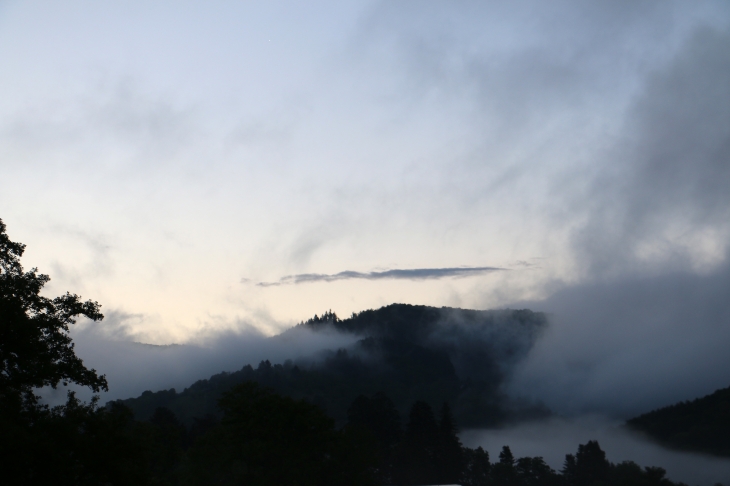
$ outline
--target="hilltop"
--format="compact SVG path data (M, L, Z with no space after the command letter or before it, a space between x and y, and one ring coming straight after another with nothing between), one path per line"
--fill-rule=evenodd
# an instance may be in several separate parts
M340 424L346 421L348 408L357 396L382 392L391 398L400 413L405 414L415 400L424 400L436 408L447 402L452 406L456 418L464 427L493 426L512 420L549 414L545 408L534 404L516 404L507 399L499 389L513 367L526 356L547 323L545 314L528 310L497 310L485 311L393 304L376 310L366 310L343 320L330 311L310 319L270 339L297 339L311 333L338 332L356 337L355 343L347 347L329 350L308 359L273 364L267 360L258 363L255 368L242 357L243 367L237 371L220 373L198 381L179 393L175 390L145 391L141 396L120 401L133 410L138 420L147 420L158 407L168 407L185 423L191 424L194 418L218 414L217 399L235 384L252 381L273 389L280 394L317 404Z

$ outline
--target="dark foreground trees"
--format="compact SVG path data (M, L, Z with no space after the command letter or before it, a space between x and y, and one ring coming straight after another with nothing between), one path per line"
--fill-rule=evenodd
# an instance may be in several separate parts
M224 414L221 423L200 439L190 449L185 474L186 482L197 485L237 485L241 484L264 485L320 486L331 485L376 485L372 472L376 457L370 442L361 440L357 433L336 430L332 419L316 406L307 402L280 396L251 382L236 386L219 401Z
M49 279L48 275L38 274L35 268L25 273L19 260L26 246L9 240L4 223L0 219L0 405L5 413L17 413L33 411L39 407L35 389L46 386L56 388L60 383L87 386L95 392L108 389L105 377L97 375L96 371L87 369L75 354L72 341L68 333L69 327L80 316L96 321L103 319L98 303L90 301L82 302L78 296L70 293L51 299L39 294Z
M70 293L54 298L42 296L41 291L50 278L32 269L26 272L19 261L26 246L9 240L4 223L0 220L0 484L15 485L120 485L175 484L182 454L181 443L182 431L165 423L165 417L157 416L157 423L141 423L135 421L129 409L115 405L103 408L97 405L97 396L88 403L79 401L73 392L69 392L65 404L53 407L43 404L37 394L39 388L71 384L89 388L95 393L108 389L107 380L93 369L88 369L75 353L69 329L80 316L97 322L103 319L98 302L82 301L79 296Z
M95 392L108 389L106 379L84 365L76 355L68 330L79 316L96 321L103 319L96 302L81 300L79 296L70 293L51 299L39 294L50 278L34 269L26 272L19 261L26 246L9 240L4 223L0 219L0 472L2 484L102 484L109 481L115 484L139 484L142 478L134 447L125 432L129 417L112 414L98 408L95 400L88 404L81 403L71 392L65 405L51 408L41 403L36 393L38 388L72 384L88 387Z
M405 427L401 430L398 415L389 399L381 393L371 397L361 396L355 399L350 409L350 419L346 428L357 429L369 435L379 452L375 474L380 484L416 485L423 484L458 484L466 486L671 486L676 484L665 477L665 470L657 467L641 467L630 461L614 464L608 461L605 453L595 440L578 446L577 454L567 454L563 470L556 472L540 457L515 457L509 446L503 446L495 461L491 463L489 453L480 447L473 449L462 446L457 435L458 430L447 404L443 406L437 420L430 405L422 400L413 404Z

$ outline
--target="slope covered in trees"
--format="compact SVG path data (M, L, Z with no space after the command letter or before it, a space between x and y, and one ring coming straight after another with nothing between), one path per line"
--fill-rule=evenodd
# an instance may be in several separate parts
M157 407L168 407L187 425L195 418L217 413L217 399L235 384L252 381L273 389L278 393L317 404L342 425L347 420L347 408L358 395L382 392L392 398L399 413L406 413L413 401L422 400L436 408L445 402L453 404L453 414L465 426L493 426L509 420L547 415L547 410L536 405L520 406L507 401L499 389L513 366L525 357L547 322L543 314L525 310L479 311L395 304L376 310L367 310L342 321L332 312L311 319L271 339L297 339L301 333L340 332L356 336L359 341L347 348L331 350L312 360L279 364L263 361L254 368L248 364L238 371L218 374L195 383L180 393L174 390L146 391L139 397L122 401L141 419L148 419Z
M157 461L165 468L156 470L153 479L163 484L209 485L260 484L325 485L329 484L378 485L460 484L467 486L681 486L666 478L666 471L659 467L642 467L633 462L611 463L596 440L579 445L576 454L567 454L561 471L556 471L540 457L515 457L508 446L504 446L493 462L485 449L464 447L457 436L458 429L447 404L443 405L437 415L426 402L418 401L411 406L404 425L392 402L382 392L371 397L360 396L349 406L347 423L340 429L317 407L307 402L280 396L251 382L236 386L221 398L222 420L186 430L176 422L168 409L157 409L148 427L160 437L166 433L172 440L168 442L157 441L156 457L169 457L173 462Z
M720 456L730 457L730 387L718 390L711 394L691 401L682 402L647 413L626 421L630 428L643 432L655 440L670 447L684 450L708 453Z

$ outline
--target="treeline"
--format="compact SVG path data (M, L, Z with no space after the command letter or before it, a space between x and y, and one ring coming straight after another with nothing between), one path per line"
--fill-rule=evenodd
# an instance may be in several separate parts
M195 420L191 426L185 427L169 409L158 407L148 421L134 421L130 410L120 403L114 403L103 409L77 404L37 422L24 454L15 454L16 473L32 471L32 481L21 484L54 484L257 485L379 485L460 484L466 486L578 486L603 485L672 486L663 469L655 467L642 468L631 461L612 465L595 440L579 446L576 454L567 454L561 471L555 471L540 457L515 457L506 445L493 462L486 450L463 447L458 437L458 427L446 403L437 413L424 401L413 403L404 426L391 400L384 393L357 397L348 410L348 422L340 429L317 405L281 396L254 383L242 383L223 395L220 401L221 418L207 417Z
M194 418L208 415L219 416L218 399L228 390L240 383L255 382L282 395L297 399L304 399L319 406L341 426L347 421L347 410L354 398L361 394L372 394L382 389L390 396L395 396L401 412L407 412L408 406L420 397L433 404L451 400L459 389L459 383L448 360L425 350L408 353L407 346L403 345L402 362L409 364L402 371L381 367L377 367L346 350L339 350L312 366L296 364L289 360L282 364L272 364L267 360L261 361L255 368L249 365L236 372L223 372L198 381L179 393L172 389L155 392L147 391L136 398L121 400L142 420L147 420L158 407L166 407L173 411L185 425L191 425ZM502 418L492 406L492 416Z
M443 405L437 420L432 410L425 402L416 402L411 408L405 428L401 430L398 417L387 397L380 393L370 397L359 396L350 408L350 420L347 427L358 430L373 438L378 450L378 462L375 470L378 483L407 485L428 484L460 484L466 486L581 486L682 485L666 479L666 471L658 467L642 467L631 461L614 464L608 461L605 453L595 440L579 446L576 454L566 454L562 469L557 473L540 457L527 457L515 458L508 446L503 446L496 461L492 462L488 453L480 447L473 449L462 446L457 435L458 429L447 404Z
M627 421L627 425L634 430L642 431L655 440L672 448L713 454L726 457L730 456L730 387L718 390L711 394L691 401L682 402L646 413Z

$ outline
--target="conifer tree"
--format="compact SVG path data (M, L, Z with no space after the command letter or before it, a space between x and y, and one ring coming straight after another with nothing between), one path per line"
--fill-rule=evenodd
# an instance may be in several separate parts
M465 462L462 478L462 484L465 486L487 486L491 484L490 478L491 472L491 465L488 452L480 446L475 449L464 448Z
M458 429L448 404L444 403L441 410L439 425L437 450L436 457L437 473L436 477L439 483L446 484L458 483L464 466L463 450L462 445L458 437Z
M492 470L492 478L494 483L503 486L516 486L518 482L515 465L515 459L509 446L504 445L499 455L499 462L493 465Z
M416 401L412 407L410 413L404 436L397 453L395 473L395 478L398 484L428 484L433 482L436 474L435 460L438 441L438 425L435 419L432 408L425 401Z
M575 478L577 486L587 486L597 482L605 481L609 474L611 465L606 458L606 454L600 447L597 441L588 441L588 443L579 445L576 457Z

